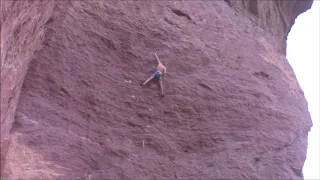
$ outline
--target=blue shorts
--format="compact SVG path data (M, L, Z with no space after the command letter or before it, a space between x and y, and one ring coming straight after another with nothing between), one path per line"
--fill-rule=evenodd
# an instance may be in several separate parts
M157 71L153 73L152 76L158 79L158 80L162 80L162 72L158 71Z

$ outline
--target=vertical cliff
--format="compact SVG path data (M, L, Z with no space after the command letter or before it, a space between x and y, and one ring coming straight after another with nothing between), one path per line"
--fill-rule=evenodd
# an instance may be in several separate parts
M22 85L30 62L34 58L34 54L43 47L43 41L45 34L45 26L52 14L54 5L54 1L45 1L1 1L1 140L6 139L13 122L16 108L18 103Z
M312 125L303 93L285 56L285 43L286 37L296 17L311 6L312 1L227 1L49 1L1 1L1 176L10 179L139 179L143 178L174 179L215 178L238 179L303 179L302 169L306 154L308 132ZM159 98L157 85L153 83L143 89L138 85L151 75L152 68L156 63L154 51L168 64L168 75L164 77L165 97Z
M281 53L286 53L286 42L288 34L294 22L298 15L302 13L311 8L313 0L293 0L289 1L275 0L270 1L258 0L225 0L229 6L235 8L239 12L243 13L251 20L260 27L271 33L273 36L278 37L277 48Z

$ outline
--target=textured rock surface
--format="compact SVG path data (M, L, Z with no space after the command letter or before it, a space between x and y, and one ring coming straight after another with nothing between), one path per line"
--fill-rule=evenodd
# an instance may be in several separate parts
M21 89L29 64L35 53L42 48L44 36L44 25L52 15L54 5L53 1L48 0L46 1L1 1L1 140L6 139L14 119L15 112L18 102Z
M304 12L312 6L312 0L292 0L288 1L278 0L233 0L225 0L229 6L233 7L237 10L245 13L246 16L256 24L269 32L274 36L278 36L277 47L280 52L285 53L286 49L286 42L287 36L294 22L298 15Z
M305 159L307 144L307 133L312 125L304 96L284 55L285 37L297 15L310 7L312 0L298 5L296 1L259 1L255 10L254 1L124 1L1 1L1 176L14 179L87 179L124 178L139 179L143 178L180 179L207 178L250 179L302 179L302 167ZM149 77L155 62L154 51L168 63L168 74L164 81L166 95L162 100L158 95L156 83L142 89L138 84ZM268 20L268 11L273 15ZM271 12L278 12L281 16L275 15Z

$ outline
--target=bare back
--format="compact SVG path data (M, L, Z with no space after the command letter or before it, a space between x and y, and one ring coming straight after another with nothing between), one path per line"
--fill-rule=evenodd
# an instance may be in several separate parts
M165 73L166 69L166 67L161 63L159 63L157 67L157 71L164 73Z

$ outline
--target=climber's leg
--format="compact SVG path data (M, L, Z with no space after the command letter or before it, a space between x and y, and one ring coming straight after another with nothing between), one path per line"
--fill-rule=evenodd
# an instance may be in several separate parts
M153 75L149 78L142 84L140 85L142 86L146 84L151 81L154 77Z
M160 88L161 92L161 96L164 96L163 90L163 86L162 79L163 78L159 79Z

